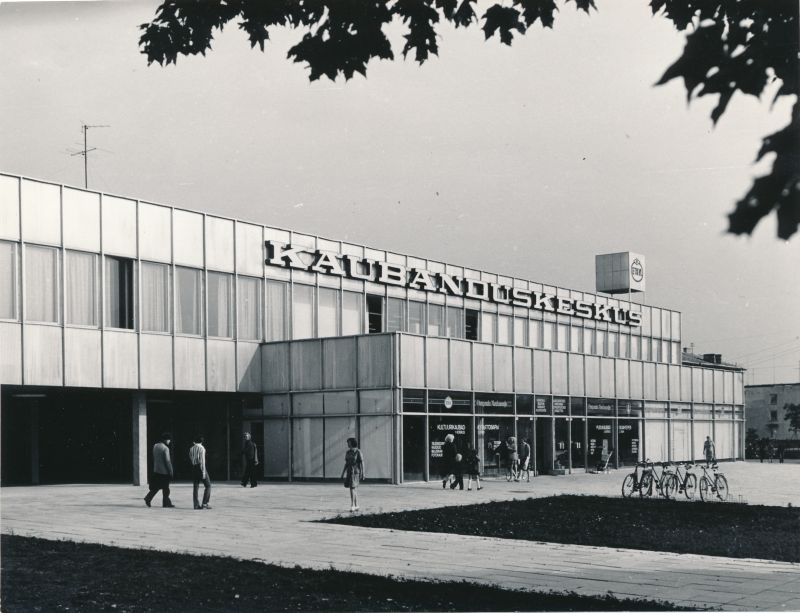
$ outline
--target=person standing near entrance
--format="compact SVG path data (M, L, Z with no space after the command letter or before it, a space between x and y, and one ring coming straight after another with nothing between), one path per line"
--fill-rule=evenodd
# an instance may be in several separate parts
M703 447L703 451L705 458L707 467L711 464L716 462L714 444L710 437L711 436L707 436Z
M257 480L256 467L259 465L258 458L257 446L252 440L250 432L245 432L242 453L244 468L241 480L241 486L246 487L249 480L251 489L257 487Z
M193 481L193 501L194 509L198 510L203 509L212 509L209 505L211 484L206 465L206 450L204 446L204 436L198 435L193 438L194 445L189 449L189 457L192 465ZM198 497L199 484L201 481L204 486L204 491L202 504L200 504Z
M472 479L474 478L477 486L477 490L481 490L483 488L480 484L480 460L476 449L473 448L471 444L468 444L464 459L465 471L468 477L467 490L471 492L472 486Z
M455 437L452 433L448 433L445 437L443 446L442 447L442 474L443 478L442 485L443 489L446 488L449 481L454 476L456 456L458 452L455 442Z
M152 451L153 461L153 473L150 480L150 488L148 493L144 499L145 504L150 508L152 500L158 491L162 490L162 506L166 508L170 508L174 507L170 499L170 490L169 486L170 480L173 476L173 468L170 455L169 446L171 439L171 435L168 431L161 435L161 440L155 444Z
M347 443L348 449L345 455L345 461L343 470L341 476L344 480L344 487L349 488L351 503L350 511L354 512L359 510L357 493L359 484L364 475L364 467L363 456L358 446L357 439L351 437L347 439Z
M526 439L522 439L519 448L519 462L520 466L519 471L519 478L522 478L523 473L525 474L528 482L530 482L530 461L531 449L529 444Z

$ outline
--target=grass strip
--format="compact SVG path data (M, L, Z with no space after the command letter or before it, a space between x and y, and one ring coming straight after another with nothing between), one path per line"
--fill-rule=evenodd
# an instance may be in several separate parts
M652 499L629 499L594 496L561 495L553 497L528 499L380 514L337 517L326 521L359 526L445 533L607 547L708 555L738 558L756 558L800 563L800 509L728 503L709 503Z
M449 611L637 611L678 610L667 604L651 601L581 596L574 594L538 594L475 585L467 583L410 581L330 570L320 571L284 567L220 557L187 555L3 535L1 591L4 612L56 611L86 612L95 611L143 612L148 611Z

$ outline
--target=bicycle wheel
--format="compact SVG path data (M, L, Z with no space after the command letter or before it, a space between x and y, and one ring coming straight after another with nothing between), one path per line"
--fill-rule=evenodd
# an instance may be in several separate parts
M692 474L688 474L684 483L684 493L686 498L690 500L694 498L697 488L697 480L696 476Z
M725 476L721 474L717 474L715 479L716 483L716 490L717 496L720 500L725 501L727 500L729 493L729 489L727 480Z
M641 482L639 491L640 497L648 497L652 496L654 483L654 480L652 475L648 473L648 474L643 475Z
M627 474L622 483L622 494L623 498L629 498L633 495L635 480L634 474Z
M703 502L708 501L712 486L708 478L704 476L700 478L699 487L700 497Z
M677 493L678 489L678 480L677 476L673 474L668 474L666 478L662 480L662 491L665 497L670 500L675 498L675 494Z

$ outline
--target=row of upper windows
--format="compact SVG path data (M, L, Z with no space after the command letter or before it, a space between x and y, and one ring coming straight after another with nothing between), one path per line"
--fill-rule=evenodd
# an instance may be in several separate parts
M680 363L680 348L678 343L610 331L415 301L299 284L290 285L286 282L267 280L264 293L261 279L145 261L137 268L135 260L104 255L102 275L100 255L67 249L64 253L64 318L67 325L99 327L101 295L104 327L158 332L229 338L235 337L245 340L282 340L381 332L404 331L412 333L676 364ZM26 244L25 321L61 323L61 250L57 248ZM18 244L0 240L0 319L19 320ZM137 310L136 290L142 295Z

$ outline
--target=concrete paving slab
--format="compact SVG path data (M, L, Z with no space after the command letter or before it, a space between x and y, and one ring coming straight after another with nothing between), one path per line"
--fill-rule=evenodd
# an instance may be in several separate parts
M230 557L318 569L333 568L416 579L470 581L518 589L663 599L685 607L709 606L732 610L800 611L800 565L761 560L736 559L419 532L413 532L313 523L346 512L350 499L339 484L264 484L255 489L244 489L235 484L214 483L211 511L194 511L191 507L191 486L179 483L172 488L177 509L147 508L143 505L144 488L119 485L71 485L0 489L0 530L4 533L107 544L124 547ZM368 512L405 510L571 493L617 495L625 470L606 474L535 478L529 485L488 479L482 492L450 492L432 484L364 485L359 498ZM751 503L779 505L800 504L800 465L739 463L724 465L733 490ZM357 554L342 544L365 543Z

